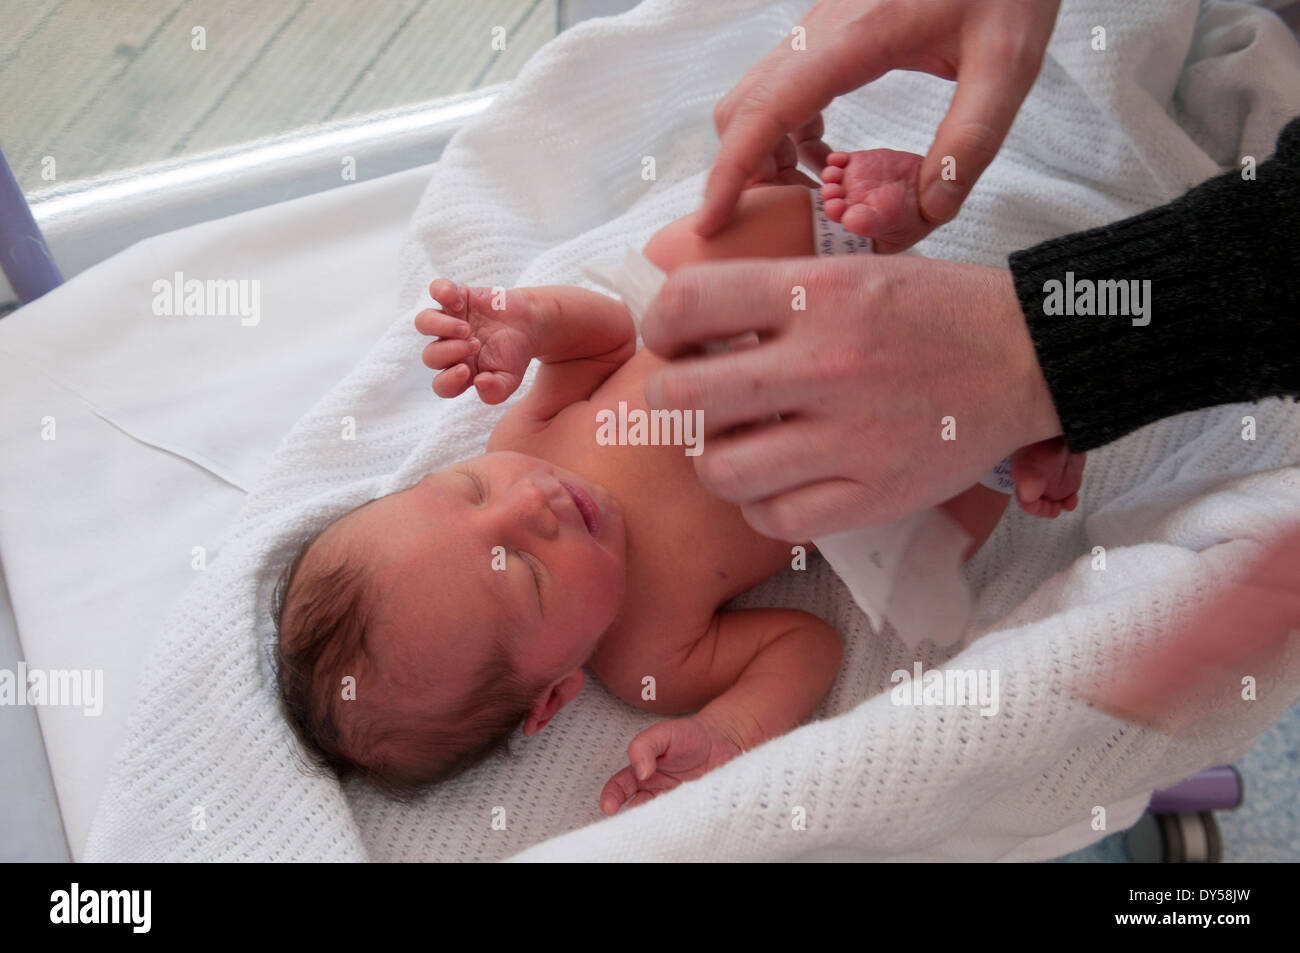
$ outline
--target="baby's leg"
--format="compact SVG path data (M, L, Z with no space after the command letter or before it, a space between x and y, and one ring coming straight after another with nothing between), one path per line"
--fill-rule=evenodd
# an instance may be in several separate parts
M977 484L942 504L941 508L952 518L973 538L965 553L965 558L970 558L989 537L1004 513L1010 499L1008 495L982 485Z
M694 213L672 222L657 232L644 247L644 255L667 274L686 264L711 260L764 257L779 258L808 256L814 253L810 198L810 190L802 186L771 185L751 188L741 194L734 220L721 231L707 238L700 237L693 229L699 213Z

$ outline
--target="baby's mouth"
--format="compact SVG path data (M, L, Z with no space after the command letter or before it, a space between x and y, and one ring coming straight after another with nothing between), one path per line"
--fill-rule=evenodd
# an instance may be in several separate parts
M592 537L597 537L600 526L600 511L592 498L583 490L561 479L560 484L569 494L573 500L586 526L587 530Z

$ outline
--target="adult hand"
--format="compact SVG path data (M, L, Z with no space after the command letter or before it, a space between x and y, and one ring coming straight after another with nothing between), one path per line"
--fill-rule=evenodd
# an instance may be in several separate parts
M697 231L707 237L729 222L742 189L754 181L786 181L798 160L820 172L831 149L823 141L822 111L836 97L856 89L893 69L922 71L958 82L956 93L920 170L917 193L921 208L908 245L955 216L971 187L994 158L1037 75L1056 17L1060 0L822 0L800 23L806 32L803 50L787 40L756 64L718 104L714 114L721 145L708 179ZM952 156L955 179L941 179L943 159Z
M692 265L674 271L643 317L645 346L665 358L679 357L706 342L758 331L758 345L707 358L679 360L649 378L644 391L651 408L701 409L706 445L694 463L701 482L718 497L740 504L746 519L759 533L796 542L851 527L888 522L947 499L972 485L1010 451L1062 432L1008 271L913 257L865 257L732 261ZM807 310L793 309L802 296Z
M1099 683L1080 687L1078 694L1112 715L1147 725L1176 736L1194 734L1206 716L1218 717L1236 705L1250 704L1242 698L1243 678L1275 671L1300 640L1300 525L1294 526L1271 542L1241 578L1228 584L1195 616L1170 625L1165 634L1137 653L1121 657Z

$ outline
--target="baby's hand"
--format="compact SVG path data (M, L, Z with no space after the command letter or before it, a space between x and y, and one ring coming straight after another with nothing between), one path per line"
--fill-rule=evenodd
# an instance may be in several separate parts
M484 404L497 404L507 399L518 387L535 351L532 333L535 311L531 299L524 290L496 291L490 288L459 286L447 279L440 278L431 283L428 291L443 310L427 309L416 315L415 326L423 334L439 338L424 348L422 359L426 366L442 372L434 377L433 391L441 397L450 398L461 395L472 382Z
M927 235L936 225L926 220L921 213L918 182L923 156L883 149L849 153L837 152L830 154L821 176L824 182L822 192L827 217L841 224L852 233L873 239L874 250L885 255L904 250Z
M686 718L661 721L637 735L628 746L629 766L616 773L603 788L600 800L601 811L612 816L625 803L636 806L686 781L698 778L739 754L742 749L723 732L701 715Z

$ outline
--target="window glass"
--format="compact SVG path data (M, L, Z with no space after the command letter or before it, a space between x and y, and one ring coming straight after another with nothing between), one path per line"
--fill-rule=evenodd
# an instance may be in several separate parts
M509 80L572 12L559 0L0 0L0 144L27 195L70 182L441 98Z

